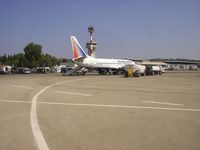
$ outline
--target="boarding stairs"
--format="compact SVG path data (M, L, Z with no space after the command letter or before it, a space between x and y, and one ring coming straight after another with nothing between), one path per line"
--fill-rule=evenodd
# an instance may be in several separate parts
M68 76L77 75L81 75L82 71L80 70L84 67L80 66L77 65L77 66L63 74L63 75Z

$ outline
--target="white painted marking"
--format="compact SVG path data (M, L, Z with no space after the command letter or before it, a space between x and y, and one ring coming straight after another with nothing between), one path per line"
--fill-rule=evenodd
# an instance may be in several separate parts
M76 95L85 96L89 96L87 97L91 96L92 96L92 95L81 93L70 92L64 91L55 91L55 93L66 94Z
M44 92L49 88L54 86L69 82L79 81L83 80L87 80L89 78L86 78L84 79L70 80L57 83L53 84L50 85L46 87L41 90L33 97L31 105L31 110L30 114L31 126L35 141L36 141L37 146L38 150L49 150L48 146L44 138L38 123L37 116L37 98Z
M136 109L145 109L160 110L166 110L181 111L186 111L199 112L200 110L200 109L189 109L173 108L157 107L149 107L137 106L133 106L117 105L111 105L95 104L86 104L70 103L62 103L46 102L37 102L37 104L41 104L54 105L59 105L74 106L79 106L98 107L117 108L121 108ZM8 100L0 100L0 102L16 103L30 103L32 102L24 101Z
M31 87L29 87L17 85L12 85L12 87L20 88L29 89L34 89Z
M15 103L32 103L30 101L26 101L14 100L0 100L0 102Z
M149 103L161 104L168 105L173 105L180 106L184 106L184 104L170 103L161 102L149 101L142 101L140 102Z
M118 105L111 105L95 104L86 104L70 103L62 103L46 102L37 102L40 104L58 105L76 106L80 106L95 107L100 107L115 108L122 108L137 109L144 109L159 110L166 110L181 111L185 111L200 112L200 109L189 109L173 108L157 107L150 107L138 106L134 106Z

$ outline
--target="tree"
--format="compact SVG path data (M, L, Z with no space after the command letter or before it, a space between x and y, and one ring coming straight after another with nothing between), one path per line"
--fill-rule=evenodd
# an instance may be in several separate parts
M39 66L41 67L45 67L46 66L51 67L57 65L59 65L61 61L54 56L52 56L48 54L42 54L39 60Z
M21 54L18 54L17 58L18 56L18 60L17 67L26 67L28 63L27 59L25 58L24 54L20 53Z
M27 67L32 68L38 66L39 66L38 62L41 57L42 51L42 46L38 44L33 43L29 43L24 49L25 57L27 61Z
M43 54L40 58L39 62L39 66L42 67L46 67L47 66L51 67L52 65L51 64L51 60L49 56L47 55L49 54Z
M2 64L5 65L7 64L7 57L5 53L4 56L2 58Z
M4 54L3 56L0 56L0 66L3 65L9 65L15 67L30 67L28 68L40 67L44 66L47 67L51 67L55 65L59 65L61 63L61 59L58 59L54 56L52 56L48 54L43 54L42 51L42 46L38 44L32 43L28 43L24 48L24 53L20 53L12 55L8 55Z

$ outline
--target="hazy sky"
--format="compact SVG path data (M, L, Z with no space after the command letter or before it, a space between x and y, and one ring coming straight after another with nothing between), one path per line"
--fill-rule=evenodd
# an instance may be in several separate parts
M131 58L135 59L154 58L185 58L200 59L200 0L0 0L0 55L22 52L24 47L30 42L34 42L43 46L43 51L52 55L59 57L72 57L72 52L69 38L71 34L76 36L83 48L85 48L85 42L89 39L88 34L87 27L93 25L95 29L94 37L98 44L98 48L96 52L96 57L115 58Z

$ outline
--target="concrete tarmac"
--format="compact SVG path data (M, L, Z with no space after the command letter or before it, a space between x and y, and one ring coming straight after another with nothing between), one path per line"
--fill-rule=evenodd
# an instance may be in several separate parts
M200 72L173 72L162 75L150 76L135 78L125 78L121 76L108 76L92 75L68 77L62 76L58 74L38 74L16 75L0 75L0 150L40 150L36 139L39 133L32 128L33 122L31 122L31 110L35 96L37 103L36 107L37 119L40 130L48 149L53 150L131 150L135 149L140 150L170 150L174 149L179 150L200 150ZM38 144L44 144L40 139Z

